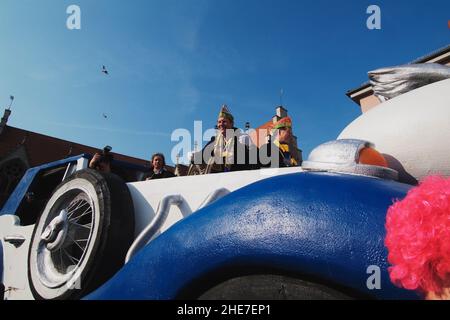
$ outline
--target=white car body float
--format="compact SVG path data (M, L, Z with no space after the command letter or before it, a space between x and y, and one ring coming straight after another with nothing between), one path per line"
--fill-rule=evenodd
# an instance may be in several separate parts
M418 180L434 172L450 177L450 79L419 88L385 102L358 118L343 130L337 139L360 139L374 143L378 151L386 155L390 168L399 171L399 181L411 183L411 177ZM267 169L182 177L131 183L127 184L134 209L134 242L127 250L127 262L142 247L170 228L174 224L221 197L257 181L273 176L289 174L304 171L301 167L277 169ZM0 237L3 249L3 272L1 280L5 287L4 299L35 299L30 283L28 266L29 250L36 223L23 227L14 212L3 212L0 216ZM326 159L310 170L328 171ZM86 159L80 158L75 167L75 171L87 167ZM355 155L350 155L348 159L337 159L351 165L357 160ZM330 163L336 163L333 154L329 155ZM46 298L45 293L40 296Z

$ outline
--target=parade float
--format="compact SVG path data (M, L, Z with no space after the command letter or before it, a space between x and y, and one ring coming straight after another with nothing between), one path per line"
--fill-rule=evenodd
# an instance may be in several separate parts
M81 155L29 169L0 212L1 283L4 287L4 299L344 299L350 298L399 299L421 299L418 293L393 285L388 272L389 265L385 243L385 225L388 208L396 201L402 199L424 177L431 174L450 175L450 80L443 71L444 76L417 84L417 79L424 79L425 69L421 68L422 77L409 77L398 94L387 97L383 103L356 119L341 132L338 138L315 148L301 167L266 169L198 175L149 181L126 183L113 174L103 174L87 168L89 155Z

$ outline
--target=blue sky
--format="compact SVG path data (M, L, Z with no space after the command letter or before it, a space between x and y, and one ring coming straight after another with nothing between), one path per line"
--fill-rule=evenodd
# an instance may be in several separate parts
M335 139L343 128L360 114L358 106L345 96L345 92L358 86L367 80L367 71L381 67L406 63L450 43L450 30L446 22L450 19L450 0L411 1L237 0L222 1L214 0L70 0L0 0L0 106L7 106L11 94L15 96L10 125L100 148L107 144L113 146L113 151L147 159L153 152L162 151L168 156L177 142L171 142L171 132L179 127L193 131L194 120L202 120L204 128L214 126L220 104L227 103L234 114L237 126L242 128L247 120L255 127L271 119L279 99L279 90L284 89L283 103L294 121L294 130L305 159L313 148L323 142ZM370 30L366 28L367 6L375 4L381 8L381 30ZM76 3L81 9L81 30L68 30L66 7ZM101 73L102 64L108 67L109 75Z

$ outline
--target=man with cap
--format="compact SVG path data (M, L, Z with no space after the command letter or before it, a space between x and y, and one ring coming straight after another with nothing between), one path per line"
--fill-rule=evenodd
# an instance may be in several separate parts
M250 163L250 148L255 148L251 140L238 129L234 127L234 118L226 105L223 105L219 113L217 123L217 132L216 136L212 138L210 142L206 144L202 151L203 161L209 165L216 164L221 172L245 170L255 169L258 165L255 157L254 165Z
M290 151L290 144L292 141L292 120L289 116L282 118L273 125L272 131L272 135L269 140L268 143L260 147L259 154L259 160L262 167L286 167L297 166L298 164L296 160L292 155Z

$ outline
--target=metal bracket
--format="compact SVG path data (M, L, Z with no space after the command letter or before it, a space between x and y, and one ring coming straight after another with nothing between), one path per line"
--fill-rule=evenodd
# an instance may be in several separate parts
M4 242L8 243L13 244L16 248L22 245L25 242L26 238L20 235L9 235L11 236L6 236L3 238Z

